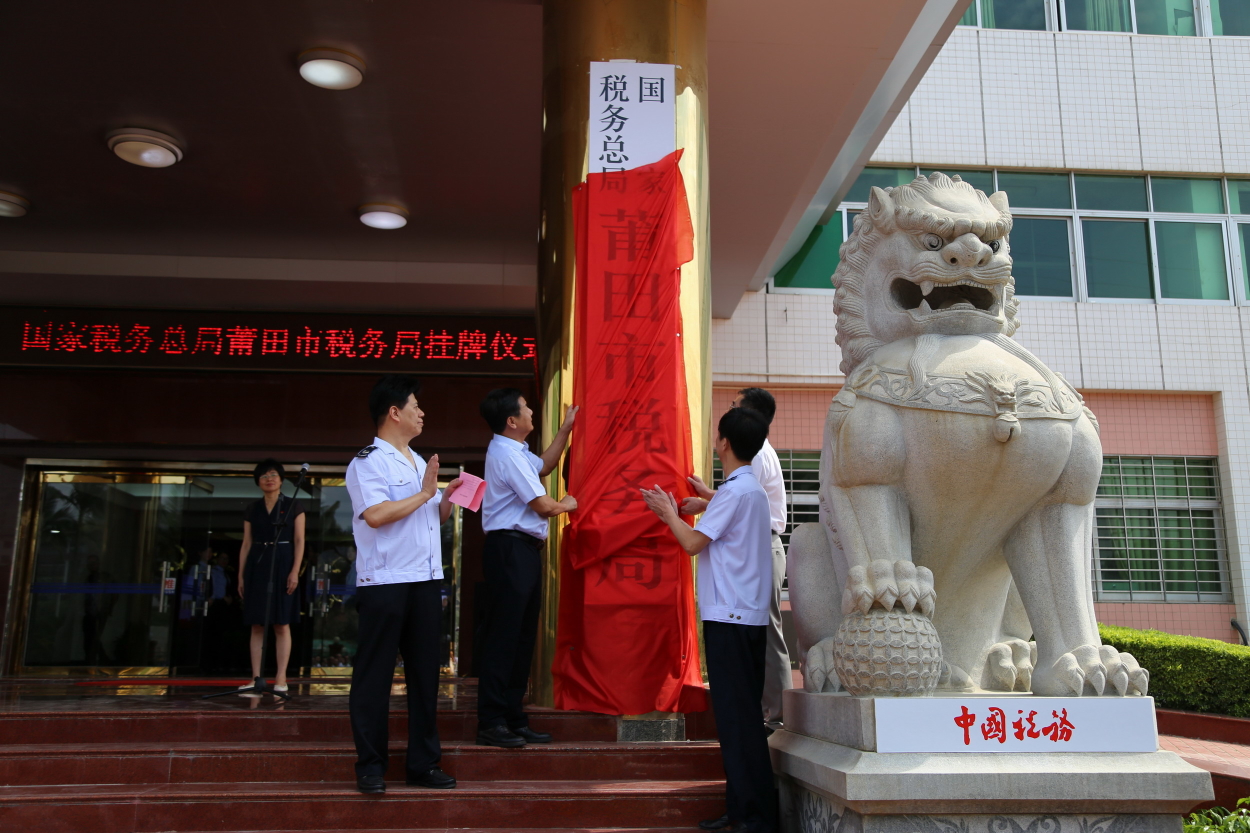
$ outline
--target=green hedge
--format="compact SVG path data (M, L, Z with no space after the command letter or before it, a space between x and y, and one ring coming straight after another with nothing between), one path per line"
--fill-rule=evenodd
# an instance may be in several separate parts
M1170 634L1153 630L1139 630L1123 627L1100 625L1101 636L1104 643L1131 654L1150 672L1149 694L1155 698L1158 707L1239 717L1250 717L1250 646L1235 645L1217 640Z

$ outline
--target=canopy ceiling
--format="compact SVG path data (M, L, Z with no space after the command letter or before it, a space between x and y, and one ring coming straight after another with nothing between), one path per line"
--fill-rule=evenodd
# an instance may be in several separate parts
M279 308L521 310L533 308L541 130L542 7L533 1L277 0L120 4L64 0L7 4L0 11L0 99L8 124L0 134L0 189L19 192L33 203L27 217L0 220L0 303ZM869 5L822 0L709 0L710 165L714 309L722 317L790 255L867 157L959 16L955 0L880 0ZM109 152L103 136L118 126L166 131L184 142L185 160L167 169L144 169L124 163ZM295 54L319 44L349 49L367 61L367 79L353 91L316 89L298 77ZM368 229L354 218L358 204L399 201L412 213L408 227L390 232Z

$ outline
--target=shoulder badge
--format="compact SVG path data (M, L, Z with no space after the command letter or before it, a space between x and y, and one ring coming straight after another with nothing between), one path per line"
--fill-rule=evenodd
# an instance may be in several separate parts
M368 457L371 453L377 449L377 446L371 445L366 447L359 451L356 455L357 458L364 458Z

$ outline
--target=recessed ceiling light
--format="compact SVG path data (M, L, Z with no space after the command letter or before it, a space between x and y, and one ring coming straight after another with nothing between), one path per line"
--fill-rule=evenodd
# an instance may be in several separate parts
M135 128L125 128L109 133L107 139L109 148L120 158L135 165L152 168L162 168L170 166L181 160L183 156L182 148L172 136L154 131Z
M370 227L380 229L398 229L404 227L407 223L408 212L401 207L392 204L378 203L370 203L359 207L359 215L361 222Z
M296 56L300 74L306 81L316 86L333 90L344 90L356 87L364 80L365 62L358 56L343 50L327 47L319 47L305 51Z
M0 217L20 217L26 214L30 206L29 201L22 197L10 192L0 191Z

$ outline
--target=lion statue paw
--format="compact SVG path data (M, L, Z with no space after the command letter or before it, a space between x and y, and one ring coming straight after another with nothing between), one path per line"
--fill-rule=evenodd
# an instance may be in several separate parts
M887 611L892 610L896 603L900 603L906 612L910 613L917 607L925 617L932 618L936 597L933 586L933 574L929 569L905 560L893 561L879 559L871 562L866 568L861 565L851 567L843 593L842 604L843 615L848 615L855 611L865 614L876 604Z
M1036 662L1036 643L1013 638L994 644L989 651L986 664L987 678L983 686L986 690L1027 692L1031 690L1033 670Z
M822 640L810 648L803 664L804 689L813 693L826 693L842 691L842 687L836 673L834 656L835 646L834 636Z
M1131 654L1118 652L1113 646L1084 645L1062 655L1054 662L1045 680L1034 679L1034 692L1056 696L1081 696L1088 686L1096 695L1147 695L1149 683L1149 672L1141 667ZM1106 690L1109 681L1113 690Z

